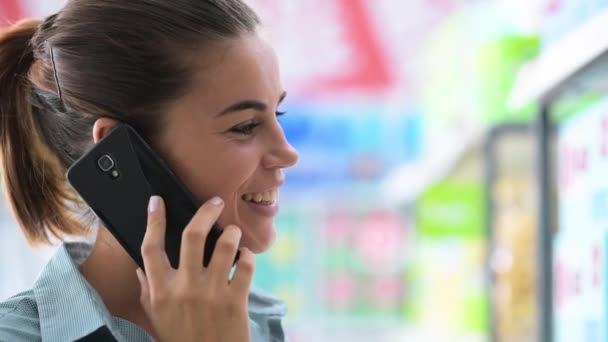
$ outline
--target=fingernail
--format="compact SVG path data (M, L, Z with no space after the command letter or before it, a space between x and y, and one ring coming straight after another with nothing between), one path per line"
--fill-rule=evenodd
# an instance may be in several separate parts
M143 271L139 268L136 270L136 274L139 280L142 280L144 277Z
M223 200L220 198L216 196L217 197L213 197L210 201L210 203L214 205L219 206L223 204Z
M160 197L158 196L153 196L150 198L148 210L150 214L151 213L157 210L159 210L158 209L160 205Z

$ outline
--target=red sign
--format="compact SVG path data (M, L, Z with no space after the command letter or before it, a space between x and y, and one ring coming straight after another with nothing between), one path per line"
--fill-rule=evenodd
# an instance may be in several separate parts
M330 96L345 91L368 91L375 92L388 90L393 84L395 71L390 69L388 61L388 47L381 43L381 29L373 20L369 9L364 0L336 0L331 2L314 0L300 1L256 0L252 4L260 13L266 26L270 28L271 37L283 61L283 73L290 86L296 86L300 92L310 95Z
M8 24L12 23L16 21L22 17L22 7L20 4L20 0L2 0L0 3L0 26L4 26Z

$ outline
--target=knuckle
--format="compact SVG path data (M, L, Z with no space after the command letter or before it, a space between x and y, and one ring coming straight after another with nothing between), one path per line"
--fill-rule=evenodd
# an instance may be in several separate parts
M246 248L242 248L240 251L242 256L244 259L244 260L248 260L252 262L255 262L255 255L250 249Z
M209 291L204 291L201 295L201 299L205 306L214 309L221 307L221 301L219 300L220 296L219 296L217 291L211 290L207 290Z
M245 273L249 275L254 273L255 269L255 257L252 252L247 249L241 249L240 252L240 258L237 265L239 272Z
M218 240L216 248L223 253L230 253L234 251L238 248L238 241L227 237L222 239Z
M204 290L201 294L201 298L205 303L209 303L209 304L213 302L213 298L216 297L213 295L213 291L209 290L205 291Z
M238 226L234 225L229 225L224 229L224 233L225 233L236 238L240 240L240 239L242 236L242 231Z
M161 223L161 219L158 215L152 214L151 213L148 217L147 226L150 227L156 227L160 225Z
M154 244L154 243L148 240L144 240L144 241L141 247L141 253L144 258L147 258L154 254L156 249L159 247Z
M188 228L184 231L183 236L185 241L190 241L194 243L198 243L200 244L205 240L206 236L205 231L204 233L201 229L189 228Z
M182 305L187 305L195 303L200 301L199 295L196 292L189 289L185 289L178 292L175 297L177 302Z
M239 298L233 295L233 299L228 302L225 306L225 310L226 309L228 314L232 316L235 316L247 311L246 307L247 307L246 303L242 303L244 302L235 298Z
M255 270L255 263L249 260L243 260L242 264L240 261L238 266L240 271L245 273L248 274L253 274Z
M152 293L150 297L150 304L153 309L162 308L166 306L168 302L168 296L164 293Z

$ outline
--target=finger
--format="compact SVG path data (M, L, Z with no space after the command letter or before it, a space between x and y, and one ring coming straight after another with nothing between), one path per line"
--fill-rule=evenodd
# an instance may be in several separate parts
M179 271L185 275L199 275L203 268L203 258L205 247L205 242L212 226L218 219L223 208L223 202L219 197L215 197L202 205L183 232L182 237L180 253L180 258Z
M230 226L226 227L218 240L209 265L209 274L211 281L212 281L219 285L226 285L229 279L230 274L239 245L242 234L241 229L231 224Z
M165 206L163 200L158 196L153 196L150 200L148 211L148 219L146 231L141 248L141 252L146 272L147 278L153 291L155 287L163 283L171 266L165 251L165 241L166 221Z
M247 297L249 293L255 269L255 256L249 249L245 248L240 248L240 257L237 263L235 272L233 277L230 283L230 287L234 290L236 294Z
M136 270L136 274L140 285L140 302L144 309L145 310L147 311L150 306L150 295L149 286L145 275L143 271L139 268Z

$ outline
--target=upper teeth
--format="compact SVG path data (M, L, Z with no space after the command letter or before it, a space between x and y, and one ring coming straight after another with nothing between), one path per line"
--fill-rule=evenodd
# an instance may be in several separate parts
M278 191L279 190L276 189L272 190L260 193L252 193L243 195L243 199L247 201L250 201L258 203L263 202L275 202L278 198Z

